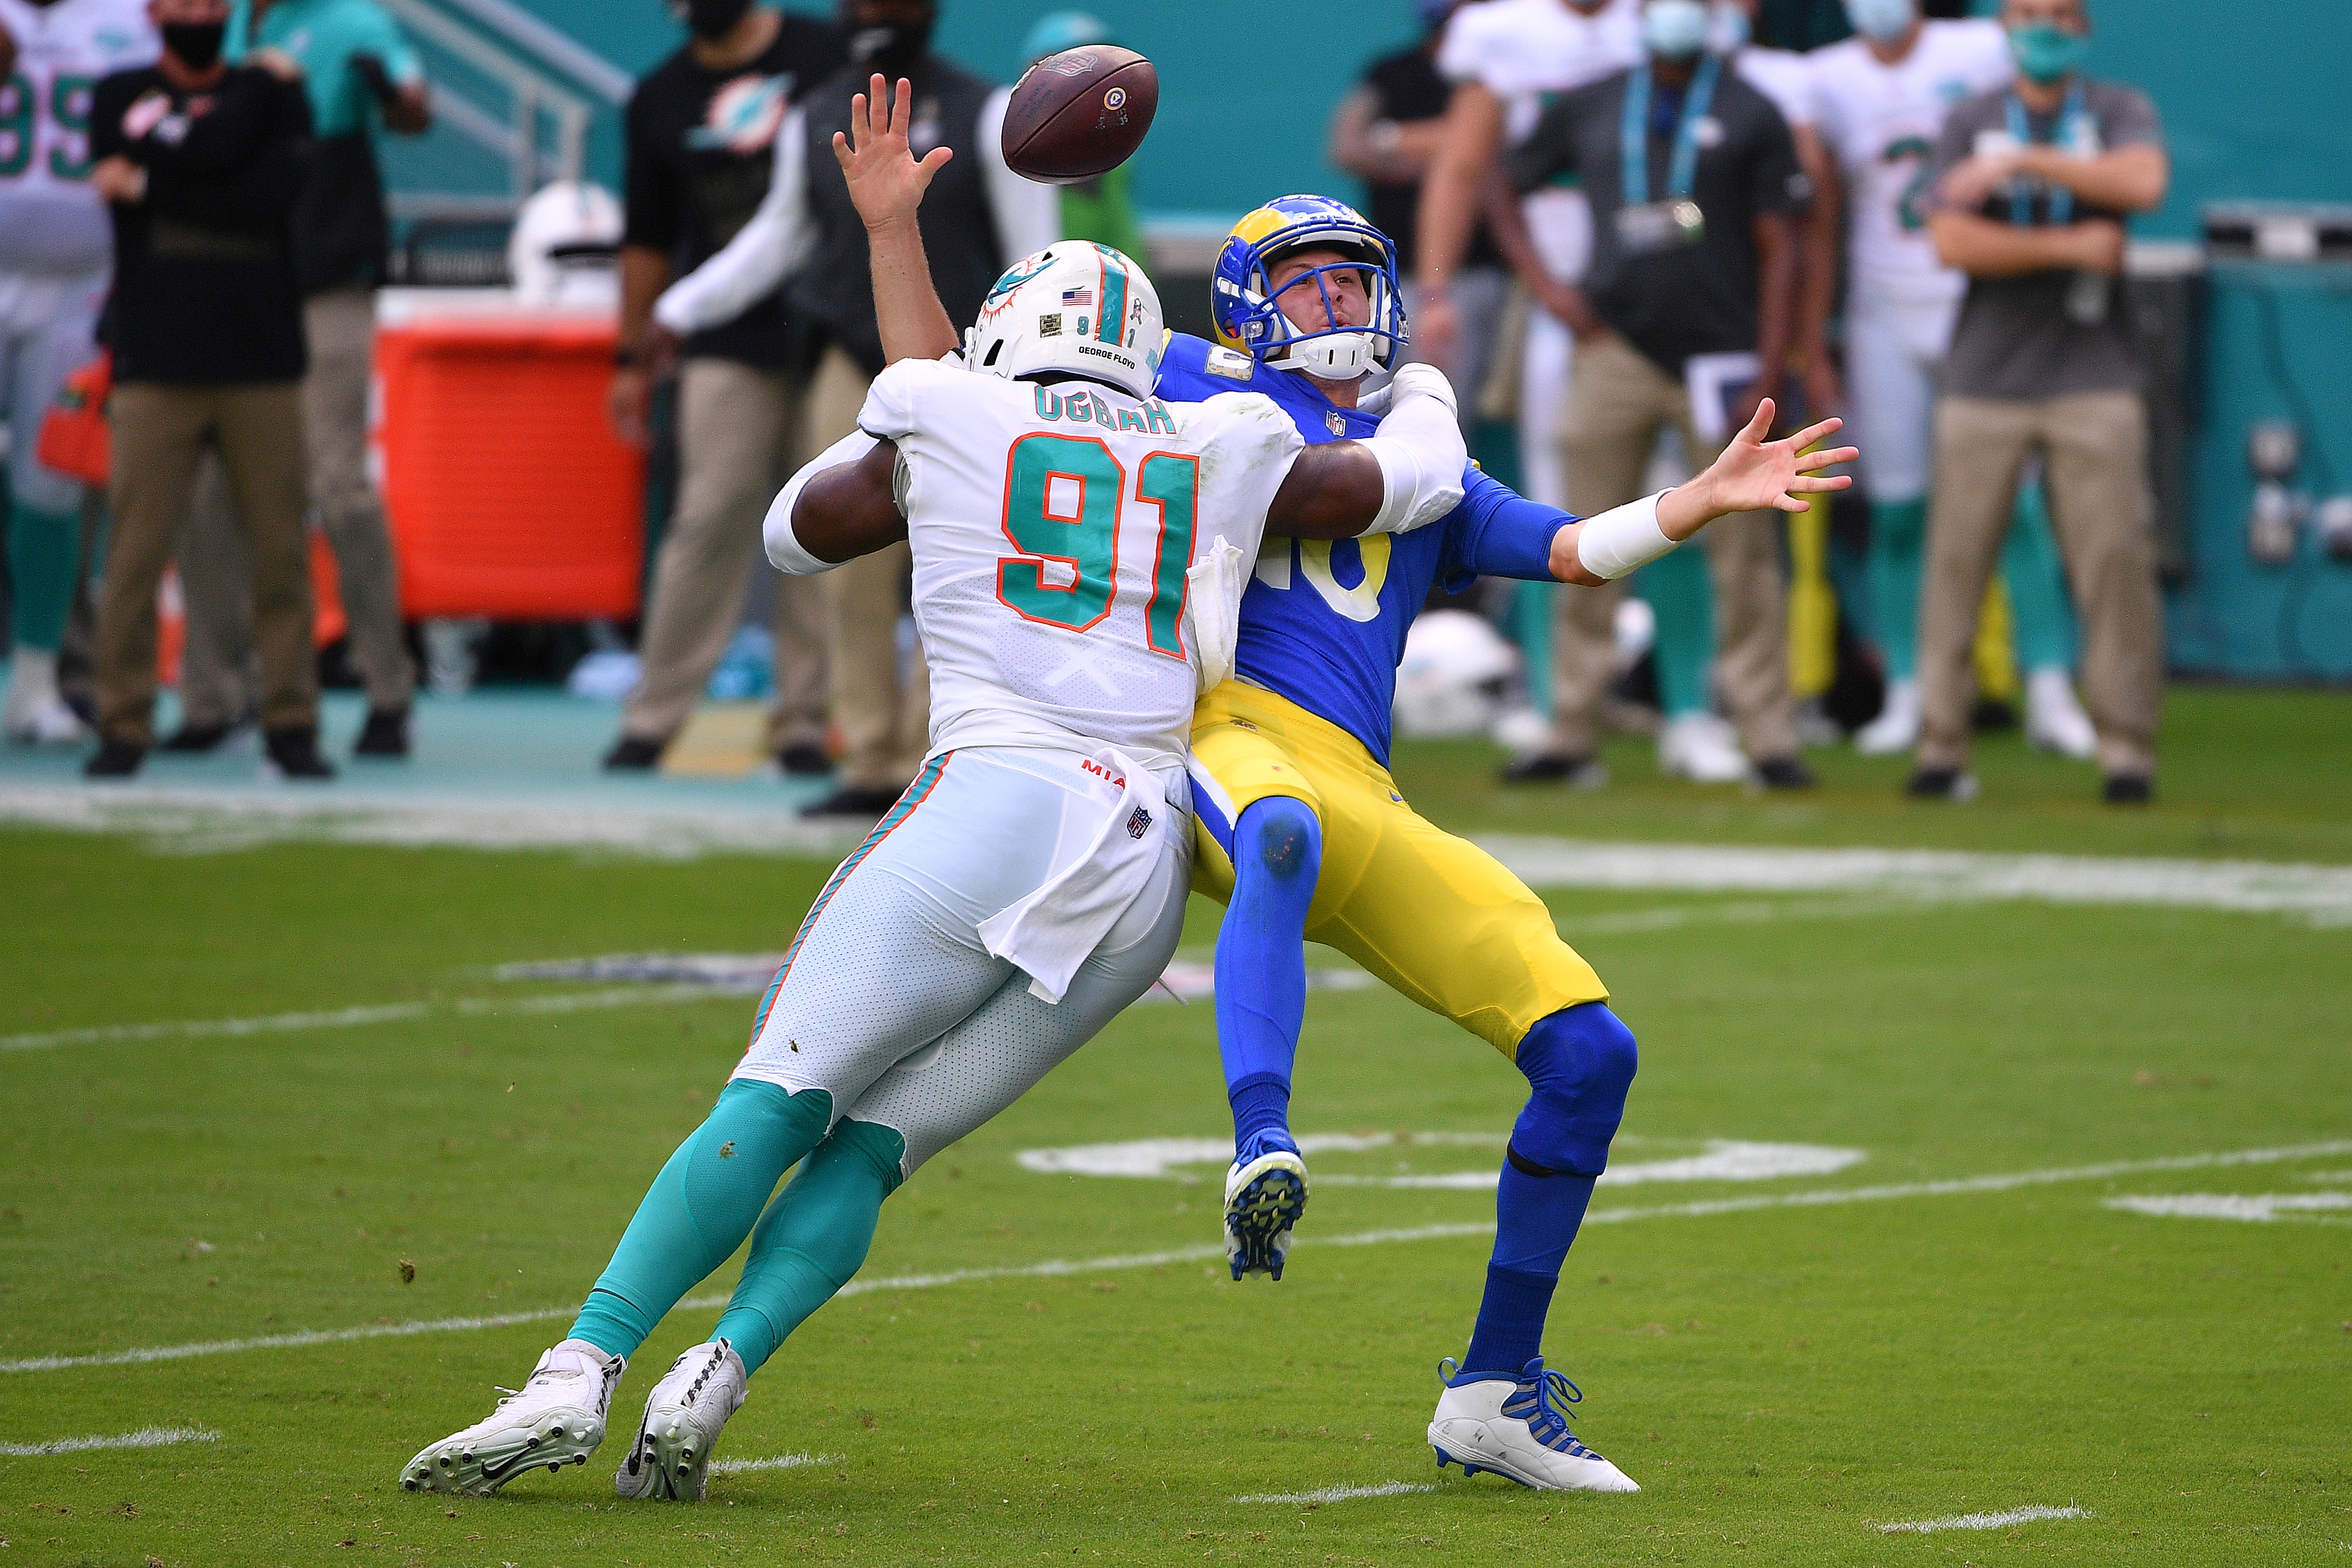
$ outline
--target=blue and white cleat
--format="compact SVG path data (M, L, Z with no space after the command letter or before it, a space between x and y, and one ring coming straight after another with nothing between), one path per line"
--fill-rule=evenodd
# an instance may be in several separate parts
M1539 1356L1528 1362L1517 1379L1503 1375L1456 1382L1451 1358L1439 1363L1446 1383L1427 1433L1441 1469L1450 1462L1462 1463L1465 1478L1487 1470L1533 1489L1633 1493L1641 1489L1614 1465L1581 1443L1569 1429L1565 1406L1580 1402L1581 1393L1560 1372L1546 1370Z
M1252 1272L1268 1272L1275 1280L1281 1279L1294 1226L1302 1214L1307 1198L1307 1178L1303 1160L1294 1149L1267 1146L1254 1139L1239 1152L1226 1182L1224 1220L1227 1256L1234 1280Z

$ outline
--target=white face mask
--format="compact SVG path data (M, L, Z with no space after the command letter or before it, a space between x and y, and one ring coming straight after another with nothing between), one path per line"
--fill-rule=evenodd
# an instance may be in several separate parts
M1900 38L1917 19L1916 0L1843 0L1848 19L1857 32L1880 42L1891 42Z
M1668 60L1685 60L1698 55L1706 47L1709 26L1709 9L1701 0L1651 0L1641 15L1641 33L1643 45L1651 54Z

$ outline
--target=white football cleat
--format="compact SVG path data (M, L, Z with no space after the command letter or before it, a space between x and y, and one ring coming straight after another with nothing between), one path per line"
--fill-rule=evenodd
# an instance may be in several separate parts
M1910 750L1916 742L1922 719L1920 692L1916 680L1896 680L1888 682L1880 715L1854 734L1855 749L1866 756L1892 754Z
M615 1477L616 1492L626 1498L698 1501L705 1496L708 1467L723 1426L746 1400L749 1373L728 1341L722 1339L693 1347L679 1357L650 1394L638 1434Z
M1580 1392L1560 1373L1545 1369L1539 1357L1528 1363L1518 1378L1493 1377L1463 1383L1451 1382L1452 1360L1441 1362L1441 1373L1448 1379L1427 1432L1441 1470L1450 1461L1463 1464L1465 1478L1487 1470L1534 1489L1633 1493L1641 1489L1613 1464L1584 1446L1568 1428L1564 1405L1580 1401Z
M568 1340L544 1352L521 1391L510 1391L489 1417L423 1449L404 1468L400 1479L404 1489L488 1496L519 1475L541 1465L554 1472L568 1465L582 1465L604 1439L610 1398L626 1365L625 1357L609 1356L583 1340Z
M2030 745L2079 761L2094 759L2098 749L2095 729L2077 700L2067 670L2054 668L2031 670L2026 684L2025 731Z
M1265 1272L1280 1280L1295 1226L1303 1212L1307 1194L1307 1176L1301 1156L1294 1151L1276 1148L1245 1158L1237 1157L1226 1181L1224 1220L1227 1256L1234 1280L1252 1272Z
M57 655L53 652L19 646L13 650L5 709L0 709L0 731L10 742L38 746L70 745L87 738L89 731L78 715L60 699L56 681Z
M1745 782L1751 769L1728 725L1711 712L1693 712L1670 718L1660 729L1657 745L1660 772L1703 784L1729 784Z

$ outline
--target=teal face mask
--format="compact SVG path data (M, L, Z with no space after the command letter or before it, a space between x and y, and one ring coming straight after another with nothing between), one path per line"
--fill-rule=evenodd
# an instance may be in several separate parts
M2007 35L2011 55L2021 72L2032 82L2046 84L2082 70L2087 62L2092 44L2088 35L2070 32L2046 23L2011 28Z

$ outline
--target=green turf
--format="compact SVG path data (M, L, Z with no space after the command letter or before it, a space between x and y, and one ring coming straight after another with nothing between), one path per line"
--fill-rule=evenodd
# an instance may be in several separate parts
M2345 1194L2349 1152L2257 1165L1707 1215L1652 1213L1589 1227L1571 1258L1547 1348L1587 1392L1578 1430L1645 1486L1634 1498L1553 1498L1435 1469L1423 1438L1440 1356L1461 1352L1486 1251L1475 1235L1330 1247L1313 1239L1490 1220L1486 1193L1334 1184L1318 1189L1288 1279L1234 1286L1208 1260L866 1291L823 1310L775 1358L728 1432L720 1457L824 1456L823 1463L723 1476L700 1509L613 1502L614 1440L588 1467L457 1503L399 1491L400 1462L518 1382L562 1321L0 1375L0 1445L190 1426L215 1443L0 1459L0 1563L244 1564L365 1561L543 1565L1076 1561L2304 1563L2352 1562L2352 1229L2342 1212L2263 1225L2143 1216L2102 1206L2117 1194ZM577 1300L653 1170L704 1110L742 1044L748 998L544 1016L461 1014L462 1000L583 989L495 981L498 962L634 951L761 951L781 943L826 868L744 857L684 862L298 844L177 857L125 838L0 834L0 877L16 919L0 972L0 1033L428 1002L425 1016L350 1027L0 1050L0 1361L562 1308ZM1717 1137L1860 1149L1867 1160L1827 1177L1602 1188L1595 1214L2352 1139L2352 931L2200 910L1788 900L1788 920L1706 922L1713 898L1614 892L1552 900L1643 1041L1621 1164L1676 1156ZM1875 766L1842 764L1819 805L1749 799L1652 782L1637 752L1602 795L1516 796L1487 786L1488 752L1409 748L1399 774L1444 821L1600 836L2202 854L2199 813L2231 825L2234 852L2352 860L2342 801L2301 748L2344 760L2341 699L2178 696L2166 807L2123 819L2071 806L2088 773L1996 749L1969 813L1892 803ZM920 1172L887 1206L868 1279L1211 1247L1217 1237L1215 1170L1147 1181L1030 1174L1019 1150L1224 1129L1208 1007L1136 1008L1019 1106ZM1296 1102L1300 1131L1501 1132L1521 1099L1517 1075L1487 1048L1382 992L1315 994ZM1318 1172L1363 1177L1489 1166L1495 1148L1400 1146L1317 1160ZM625 1425L666 1360L709 1331L712 1309L676 1313L634 1365L614 1410ZM2091 1517L1921 1537L1876 1526L2029 1505L2082 1507ZM1233 1499L1397 1480L1438 1489L1306 1507ZM1701 916L1643 931L1632 910Z

